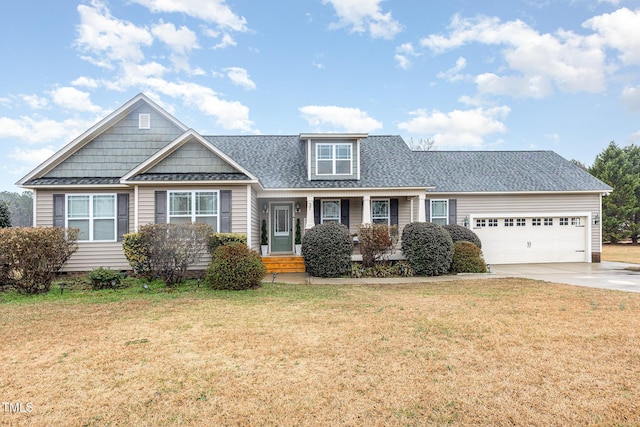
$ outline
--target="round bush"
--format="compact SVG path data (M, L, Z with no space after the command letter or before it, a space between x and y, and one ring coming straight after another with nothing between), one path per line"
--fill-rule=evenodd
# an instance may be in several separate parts
M481 249L482 247L480 238L471 230L463 226L455 224L443 226L449 233L454 243L459 241L463 241L470 242L474 244Z
M205 278L206 283L214 289L223 290L241 290L259 287L262 280L266 272L266 269L258 252L249 249L245 244L239 243L231 243L220 245L213 253L211 262L207 270Z
M432 223L420 223L416 222L407 225L403 228L401 249L415 275L424 276L431 276L447 274L449 271L453 255L453 243L450 235L442 226Z
M451 267L451 271L455 273L486 273L486 264L482 256L480 248L475 245L475 243L463 241L454 242L454 253Z
M320 277L338 277L350 275L351 269L351 256L353 244L349 231L344 225L337 223L327 223L317 225L306 232L302 240L302 252L304 259L306 270L311 276Z

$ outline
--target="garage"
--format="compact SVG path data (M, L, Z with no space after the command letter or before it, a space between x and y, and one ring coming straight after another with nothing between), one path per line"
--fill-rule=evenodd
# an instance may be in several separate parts
M529 216L505 215L498 216L482 215L470 216L470 227L480 238L482 242L482 249L485 261L490 264L549 263L574 262L590 262L589 243L589 224L587 215L551 215Z

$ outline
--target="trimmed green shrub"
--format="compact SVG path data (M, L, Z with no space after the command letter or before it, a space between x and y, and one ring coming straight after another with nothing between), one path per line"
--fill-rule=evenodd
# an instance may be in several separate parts
M206 283L214 289L221 290L241 290L259 287L266 272L266 269L258 252L250 249L245 244L234 242L227 244L221 245L214 251L211 262L207 270L205 278Z
M208 243L209 253L212 254L214 253L218 246L234 242L241 243L246 245L247 241L247 235L240 233L228 233L214 232L209 235Z
M91 283L92 289L96 290L114 287L121 283L121 276L119 272L114 270L101 267L93 270L88 273L88 277Z
M358 239L360 247L360 252L362 256L362 261L365 268L373 267L376 262L384 259L386 255L391 253L395 244L397 243L398 231L395 225L390 227L385 224L362 224L358 230Z
M481 249L475 245L475 243L463 241L454 242L454 252L451 267L451 271L455 273L486 273L487 271L485 262L482 256Z
M0 254L2 254L2 269L5 281L9 281L21 294L35 294L48 292L53 281L59 271L77 249L78 229L67 229L55 227L12 227L0 229Z
M151 271L151 267L147 255L147 249L145 243L143 243L141 232L132 232L124 235L122 245L125 257L134 271L134 273L142 276L150 280L154 277Z
M349 231L346 226L338 223L327 223L317 225L306 232L302 240L302 253L307 273L316 277L334 277L349 276L351 269L351 256L353 244Z
M401 247L404 255L416 275L421 276L431 276L447 274L451 265L453 254L453 242L449 233L441 226L434 223L419 222L415 222L406 225L403 230Z
M481 249L482 247L481 241L478 235L471 230L463 226L455 224L445 225L444 227L449 233L454 243L460 241L465 241L470 242L474 244Z

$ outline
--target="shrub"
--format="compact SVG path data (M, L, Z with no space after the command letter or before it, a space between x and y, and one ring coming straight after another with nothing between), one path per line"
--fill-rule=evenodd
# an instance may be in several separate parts
M364 224L359 227L358 234L358 239L360 246L360 250L364 267L372 267L376 262L381 260L392 251L394 246L397 242L397 236L398 234L396 225L390 227L385 224Z
M78 229L66 229L55 227L14 227L0 229L0 252L3 258L2 265L3 274L7 276L4 281L10 280L19 293L30 294L45 293L49 291L52 282L59 271L77 249Z
M234 242L241 243L246 245L247 241L247 237L246 234L238 233L226 233L214 232L209 235L208 242L209 253L212 254L214 253L218 246Z
M403 261L391 263L377 263L370 267L364 267L362 263L356 262L352 263L351 278L373 277L379 278L394 277L413 277L414 275L413 271L407 262Z
M455 273L487 273L486 264L482 256L481 250L472 242L459 241L454 243L454 252L451 267L451 271Z
M302 252L306 269L309 274L316 277L337 277L349 275L351 268L351 255L353 244L352 239L347 228L343 225L338 223L327 223L317 225L306 232L302 240Z
M0 228L12 227L11 220L11 216L8 202L4 201L5 200L0 200Z
M482 249L481 241L477 234L471 230L463 226L455 224L445 225L444 227L449 233L454 243L460 241L466 241L475 244L478 248Z
M151 224L142 226L139 231L128 238L126 248L123 246L126 257L134 270L149 280L159 276L168 286L183 282L188 268L198 262L206 251L208 246L208 238L212 230L209 225L201 223L170 223L168 224Z
M403 228L401 249L404 255L416 275L423 275L430 276L448 274L453 255L453 243L450 235L442 226L432 223L423 223L415 222L407 225Z
M96 290L101 289L110 288L114 287L121 282L121 277L120 273L114 270L101 267L89 272L88 277L91 282L92 289Z
M266 269L258 252L250 249L243 243L232 242L232 243L221 245L214 251L211 262L207 270L205 280L213 289L224 290L239 290L255 288L259 286L266 272Z

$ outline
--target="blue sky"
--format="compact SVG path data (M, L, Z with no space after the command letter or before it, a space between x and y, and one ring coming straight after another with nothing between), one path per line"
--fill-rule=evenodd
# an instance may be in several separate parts
M444 2L385 0L308 0L304 1L206 0L49 1L12 2L0 16L0 56L3 60L0 83L0 190L21 191L13 184L43 160L134 96L143 91L179 119L202 134L298 134L304 132L361 132L402 135L406 141L433 138L435 150L551 150L589 165L611 140L625 146L640 141L640 0L452 0Z

